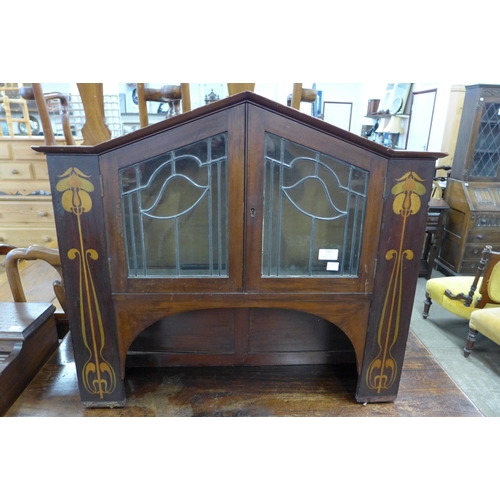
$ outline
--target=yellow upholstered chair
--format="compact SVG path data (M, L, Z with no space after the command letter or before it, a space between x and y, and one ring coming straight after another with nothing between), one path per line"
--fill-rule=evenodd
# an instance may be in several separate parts
M450 312L465 319L470 319L471 313L476 310L500 307L500 252L493 252L491 246L486 246L482 253L477 272L475 276L462 276L442 277L429 279L426 284L426 296L423 314L425 320L429 315L429 309L434 301Z
M464 350L464 356L468 357L473 348L478 333L482 334L494 342L500 345L500 308L475 309L471 314L469 324L469 332Z

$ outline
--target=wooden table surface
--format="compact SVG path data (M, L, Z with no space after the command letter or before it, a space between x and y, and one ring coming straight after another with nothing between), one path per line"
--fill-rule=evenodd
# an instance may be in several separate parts
M246 417L285 416L308 417L482 417L481 413L443 370L414 334L410 331L398 397L394 403L373 403L365 405L356 402L353 397L358 377L354 364L246 367L209 367L127 368L125 383L127 400L124 408L86 408L81 405L70 334L66 336L58 349L7 413L6 417L197 417L235 416Z
M354 401L352 397L358 377L354 365L318 365L270 367L156 368L128 368L126 376L127 404L124 409L87 409L81 406L70 335L66 335L58 349L6 415L11 417L70 416L280 416L482 416L478 410L446 374L414 335L410 333L403 369L400 392L395 403L362 405ZM21 275L28 301L51 302L61 311L52 287L52 282L59 277L57 272L43 261L20 262ZM0 301L13 301L5 273L0 273Z

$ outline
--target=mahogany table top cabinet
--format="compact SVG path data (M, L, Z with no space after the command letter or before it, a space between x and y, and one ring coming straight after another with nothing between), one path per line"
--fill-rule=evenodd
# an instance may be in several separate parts
M334 363L347 358L358 365L359 380L355 396L358 402L393 401L397 396L427 218L427 210L436 160L445 154L391 150L252 92L243 92L95 146L37 146L47 157L82 405L91 407L124 405L126 366L270 365Z
M452 167L445 192L445 199L450 207L448 221L445 228L440 253L436 260L438 267L447 274L474 275L477 269L477 262L485 245L490 245L498 251L500 246L500 85L472 85L466 87L465 97Z

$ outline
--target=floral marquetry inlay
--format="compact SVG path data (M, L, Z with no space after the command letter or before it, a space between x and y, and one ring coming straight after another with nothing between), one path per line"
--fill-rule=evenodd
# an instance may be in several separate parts
M393 263L377 334L377 340L379 351L370 364L366 377L366 381L369 388L375 390L379 393L390 388L395 382L400 368L393 353L393 349L399 336L404 278L404 261L414 259L414 252L410 249L404 249L407 224L407 219L420 211L421 207L420 197L426 193L426 187L421 183L422 179L414 172L408 172L402 177L398 179L391 192L395 197L392 206L394 213L403 216L403 224L398 248L390 249L386 254L385 259Z
M90 177L77 168L69 168L61 175L62 179L56 184L56 190L62 193L61 202L64 210L77 216L79 243L79 248L71 248L67 254L69 259L78 263L80 320L83 340L88 356L81 371L83 384L90 394L97 394L101 398L106 394L110 394L115 390L117 381L116 374L110 363L104 358L103 349L106 341L101 312L90 260L97 261L100 257L96 250L85 247L81 221L82 215L91 211L92 207L92 199L90 195L94 190L94 185L89 181Z

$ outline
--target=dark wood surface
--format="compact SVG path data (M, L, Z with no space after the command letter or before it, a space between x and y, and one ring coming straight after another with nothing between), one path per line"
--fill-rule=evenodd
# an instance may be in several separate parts
M445 198L450 207L449 214L443 234L441 249L436 261L446 274L457 275L473 275L476 271L477 261L485 245L491 245L495 251L500 249L500 218L499 203L498 192L500 188L500 182L485 181L481 182L464 181L451 178L447 181Z
M498 168L498 123L489 106L500 106L500 87L496 85L480 85L466 86L466 91L457 139L457 144L451 169L444 196L450 207L449 216L443 235L442 245L437 261L440 270L448 275L473 275L476 270L476 263L485 245L491 245L495 251L500 249L500 219L498 191L500 187L500 168ZM483 176L473 175L475 168L475 160L484 166L489 165L483 172Z
M53 283L60 277L56 269L46 262L42 260L23 260L18 263L18 267L24 292L27 302L44 302L51 303L55 306L55 310L54 314L59 338L61 338L68 332L68 319L59 302L55 294ZM9 302L13 301L13 294L9 285L5 268L0 274L0 302Z
M21 261L18 266L26 298L28 302L50 302L54 304L59 312L63 312L61 307L57 300L52 284L54 280L58 279L58 273L54 268L44 261ZM5 271L0 273L0 302L8 302L13 301L13 296L8 283Z
M444 199L431 198L429 202L427 223L426 228L426 236L419 275L430 279L432 274L436 258L440 249L444 228L446 224L449 207Z
M55 321L53 314L55 307L49 303L26 303L0 302L0 416L2 416L27 386L50 356L59 347Z
M238 416L359 417L382 416L391 417L445 417L478 417L483 416L441 368L432 356L414 334L410 332L398 397L394 403L370 403L366 405L355 402L354 395L358 377L354 364L252 367L133 368L127 368L125 383L127 400L124 408L85 408L81 405L70 336L66 337L58 351L51 358L8 412L6 417L139 417Z

